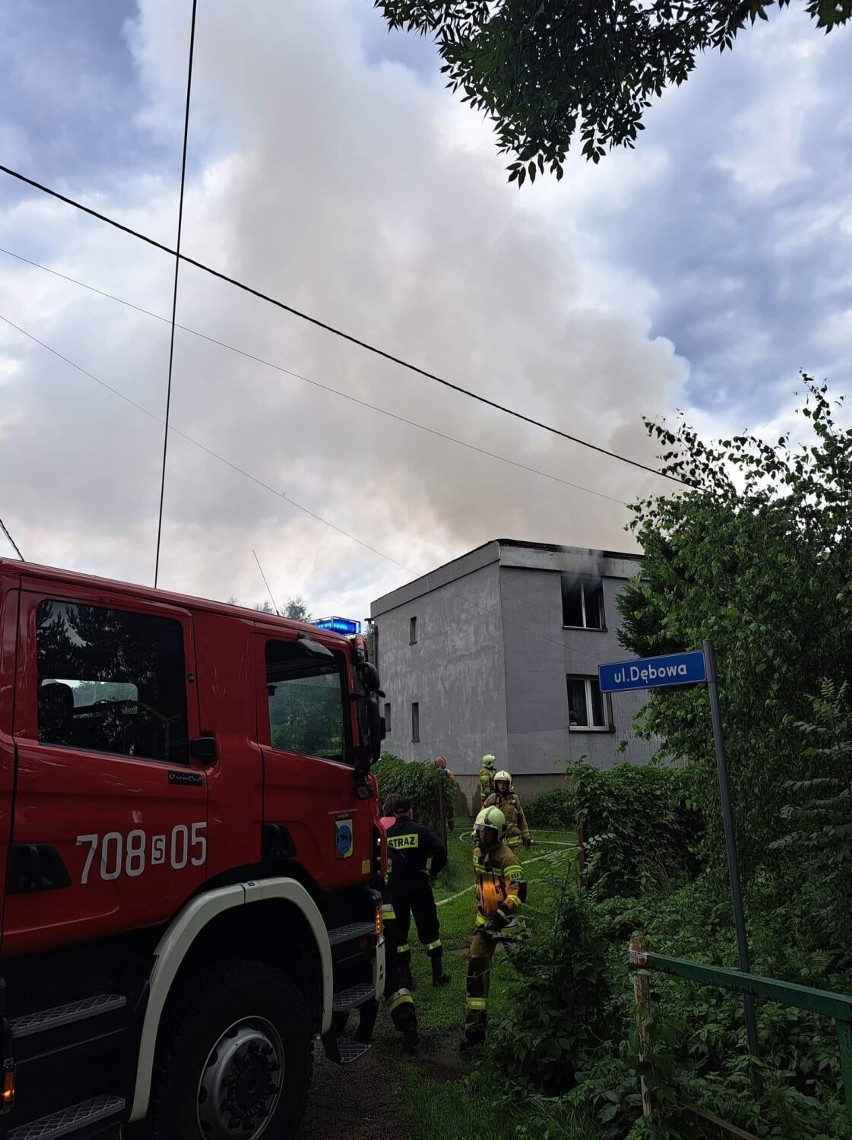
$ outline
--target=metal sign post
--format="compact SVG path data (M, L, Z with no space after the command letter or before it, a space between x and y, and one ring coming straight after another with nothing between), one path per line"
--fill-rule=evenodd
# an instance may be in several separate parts
M751 973L743 909L740 880L718 692L718 678L715 648L711 639L704 639L703 650L601 665L598 669L600 692L612 692L706 683L710 705L726 850L739 963L742 972ZM744 993L744 1009L749 1052L758 1057L758 1044L753 999L751 993Z
M715 648L712 639L704 639L703 644L707 673L707 688L710 705L726 850L740 970L744 973L750 973L750 963L741 892L741 886L726 761L723 730L718 692L718 678ZM751 994L745 992L743 999L749 1051L753 1056L758 1057L758 1043L753 998Z

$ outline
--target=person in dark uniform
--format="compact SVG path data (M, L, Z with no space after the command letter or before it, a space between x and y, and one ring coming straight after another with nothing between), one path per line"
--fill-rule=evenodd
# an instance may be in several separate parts
M447 852L437 835L430 828L413 820L411 799L400 797L394 806L395 822L387 831L389 860L389 883L396 923L397 953L407 988L411 990L411 954L408 938L412 916L419 936L431 961L433 985L446 985L450 979L443 971L439 921L431 884L447 863Z
M414 1001L400 955L396 952L398 937L396 917L387 879L376 876L371 882L371 886L381 892L383 929L386 949L385 986L385 1004L394 1027L402 1036L404 1051L415 1054L418 1046L418 1021ZM371 1044L377 1009L376 1002L366 1004L362 1009L358 1028L354 1035L354 1039L364 1044ZM384 815L380 822L386 833L396 820L392 812L399 795L391 794L384 803ZM336 1015L336 1031L341 1032L348 1019L348 1014Z

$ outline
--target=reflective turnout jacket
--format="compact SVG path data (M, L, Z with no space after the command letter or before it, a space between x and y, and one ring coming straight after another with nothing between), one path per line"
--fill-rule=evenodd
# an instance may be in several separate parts
M429 869L428 864L431 859L431 874L436 875L446 866L447 860L446 848L435 833L425 825L405 818L397 819L387 832L389 863L389 882L392 889L415 887L424 880L423 871Z
M488 918L497 914L509 921L521 902L520 893L523 873L516 854L503 842L485 853L477 846L474 851L473 860L476 882L476 895L477 899L476 926L482 926Z
M481 804L484 806L485 801L492 793L494 789L494 769L483 766L480 770L479 775L479 784Z
M506 821L506 841L509 846L517 846L521 839L529 839L529 831L519 796L511 791L504 794L495 791L484 802L483 807L497 806L504 814Z

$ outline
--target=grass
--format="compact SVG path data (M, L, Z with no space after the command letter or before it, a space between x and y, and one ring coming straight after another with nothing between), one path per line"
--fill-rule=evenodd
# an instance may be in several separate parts
M464 1019L466 954L474 916L471 820L460 819L448 839L449 864L434 887L439 907L445 970L452 980L446 987L432 987L430 962L411 931L412 966L419 1023L424 1040L437 1040L445 1056L454 1056ZM466 1140L483 1134L490 1140L516 1140L527 1110L495 1098L495 1087L503 1092L507 1083L504 1076L466 1078L466 1070L460 1067L452 1079L430 1079L428 1063L396 1059L402 1086L410 1140ZM589 1140L597 1134L563 1105L540 1098L536 1102L537 1134L575 1140ZM520 852L523 864L551 853L558 861L574 859L567 846L575 837L569 832L534 832L535 845L530 852ZM533 922L547 914L549 892L545 876L537 875L538 861L529 867L527 913ZM502 953L498 951L493 964L488 1011L497 1015L512 1000L506 982Z
M415 1063L405 1061L402 1073L402 1096L408 1117L408 1140L473 1140L480 1137L490 1140L517 1140L518 1136L532 1135L524 1126L530 1124L530 1104L514 1104L495 1097L495 1088L503 1090L506 1079L496 1075L477 1074L479 1078L437 1082L424 1080ZM558 1137L562 1140L592 1140L598 1133L594 1125L566 1106L538 1097L534 1103L535 1118L535 1134L544 1140L548 1137Z

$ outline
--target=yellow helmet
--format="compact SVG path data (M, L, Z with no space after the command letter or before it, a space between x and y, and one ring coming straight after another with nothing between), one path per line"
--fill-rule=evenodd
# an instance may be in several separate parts
M493 829L497 832L498 836L502 837L505 831L506 821L504 813L498 807L493 806L481 809L476 818L473 831L477 832L482 828L489 828Z
M482 765L487 768L493 768L497 759L491 754L486 754L482 756Z
M505 770L501 770L496 773L494 780L495 787L499 781L506 781L508 790L511 791L513 787L513 782L511 773Z

